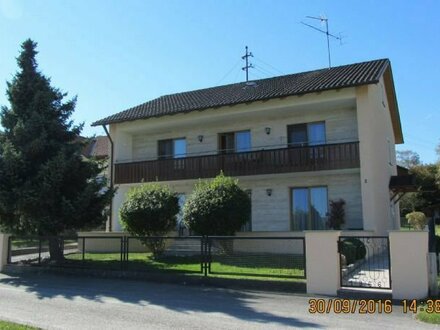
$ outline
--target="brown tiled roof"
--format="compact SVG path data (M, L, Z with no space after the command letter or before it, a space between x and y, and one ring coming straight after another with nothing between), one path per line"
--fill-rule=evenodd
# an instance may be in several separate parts
M97 121L91 125L94 126L175 114L244 103L315 92L363 85L377 83L390 63L388 59L377 60L306 72L275 77L266 79L256 80L249 84L245 82L209 88L174 94L163 96Z
M104 158L109 156L109 148L108 150L109 145L108 138L105 136L96 136L95 138L91 138L89 142L84 147L82 153L86 158L92 158L90 157L100 158Z

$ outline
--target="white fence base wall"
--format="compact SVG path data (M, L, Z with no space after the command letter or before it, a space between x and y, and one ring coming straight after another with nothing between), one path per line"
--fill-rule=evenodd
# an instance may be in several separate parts
M429 295L430 280L432 283L431 295L437 288L437 273L435 261L435 257L431 257L432 263L429 259L428 246L428 231L390 231L389 236L391 268L390 270L393 299L423 299ZM337 241L342 232L338 231L305 231L306 251L307 293L336 296L340 286L340 261L337 249Z
M393 299L423 299L430 293L435 296L437 275L435 255L428 253L428 231L389 231L389 238L391 267L392 295ZM307 293L314 294L336 296L340 287L340 261L337 244L341 231L305 231L306 252L306 265ZM120 240L116 239L111 246L105 246L98 240L90 236L120 236L124 233L94 233L79 233L78 248L82 248L82 237L86 237L86 252L97 251L107 252L114 249L120 252ZM8 240L10 235L0 233L0 272L4 269L8 259ZM132 250L145 249L139 243L133 240Z
M428 273L429 269L428 260L428 231L389 231L391 267L392 291L393 299L422 299L428 296L429 292L429 277Z
M8 257L8 240L10 235L0 233L0 272L2 271L4 267L7 263Z
M306 267L307 289L307 293L336 296L340 285L340 264L339 255L337 251L337 244L338 238L342 233L339 231L305 231L306 251Z
M126 232L78 232L78 249L81 253L83 249L83 237L85 237L85 253L121 253L121 237L131 236ZM129 245L130 252L147 252L147 248L143 245L137 239L131 238L129 242L130 246ZM166 235L172 236L176 236L177 232L171 232ZM115 239L111 239L112 236Z

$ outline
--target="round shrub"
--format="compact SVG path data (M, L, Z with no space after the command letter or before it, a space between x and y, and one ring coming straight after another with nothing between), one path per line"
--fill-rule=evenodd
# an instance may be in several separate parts
M138 237L143 244L149 247L155 257L163 253L165 246L163 239L149 239L144 237L159 236L163 236L176 227L176 216L179 211L178 200L176 193L172 192L168 186L152 183L154 184L145 184L131 189L127 194L127 198L122 205L119 211L120 221L124 229L134 236Z
M423 230L427 224L427 220L425 214L422 212L421 212L414 211L409 213L405 216L408 222L414 229L419 230Z
M351 264L358 260L365 258L366 254L366 248L363 242L356 238L346 238L342 243L342 249L341 253L345 256L347 264Z
M238 186L238 181L229 177L225 177L222 173L214 179L209 181L200 181L196 186L193 192L189 197L184 205L183 220L186 225L197 234L202 235L234 235L246 222L250 220L251 210L251 206L250 199L247 193Z
M347 265L352 264L356 261L356 248L353 243L349 242L343 241L342 246L341 253L344 257L345 256L346 263Z

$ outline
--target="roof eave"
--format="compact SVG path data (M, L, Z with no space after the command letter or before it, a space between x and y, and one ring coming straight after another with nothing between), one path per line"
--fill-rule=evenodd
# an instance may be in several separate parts
M389 62L383 74L384 83L386 92L389 109L393 128L395 141L396 144L403 144L404 142L403 134L402 129L400 118L399 110L395 88L392 72L391 64Z
M211 109L214 109L213 107L200 107L202 108L197 108L186 111L180 112L163 114L127 119L113 120L105 118L97 121L91 124L91 126L100 126L112 124L116 124L125 122L129 122L139 120L144 120L161 117L174 115L179 114L184 114L197 111L203 111ZM285 95L259 99L251 102L255 102L266 101L279 98L284 98L294 96L300 96L308 94L319 93L327 91L335 90L339 90L372 84L375 84L379 82L379 79L375 79L367 82L350 84L343 87L331 88L325 88L308 92L298 93L289 94ZM237 102L235 103L230 103L218 106L215 109L232 106L249 103L250 102ZM129 111L129 109L124 111Z

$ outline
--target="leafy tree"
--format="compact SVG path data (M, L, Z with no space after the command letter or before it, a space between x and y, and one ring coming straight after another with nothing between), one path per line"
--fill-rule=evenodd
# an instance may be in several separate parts
M440 203L440 161L436 164L422 164L418 153L410 150L405 150L403 151L397 151L397 160L398 164L409 169L410 174L414 175L418 190L419 191L405 194L400 201L400 213L402 217L411 212L416 211L423 211L429 215L431 207ZM436 149L437 154L440 156L440 145L438 145Z
M429 215L431 207L440 204L440 188L437 180L439 173L439 168L437 164L425 164L423 165L413 166L409 172L415 176L416 185L419 187L417 192L407 194L400 200L400 205L401 217L413 211L420 211Z
M404 167L408 169L421 164L420 159L420 157L418 153L411 150L401 150L403 151L398 151L396 152L397 160L397 164Z
M168 186L151 183L132 188L128 193L126 201L122 205L120 209L120 221L124 228L131 234L138 237L143 244L149 247L155 257L160 256L163 252L165 248L165 243L163 239L157 238L153 238L163 236L176 227L176 216L179 211L178 198L176 193L172 192Z
M19 69L11 81L7 83L7 97L10 105L1 107L0 118L4 131L0 133L0 225L3 230L16 234L41 235L58 235L68 230L77 230L87 226L96 226L105 221L106 215L103 211L112 198L114 191L110 189L105 190L106 182L102 180L97 180L97 176L103 169L103 165L94 160L84 161L81 155L83 144L77 139L84 125L75 125L70 118L75 110L76 97L64 102L67 94L51 86L50 80L39 71L36 60L36 43L29 39L22 44L22 50L17 60ZM63 259L62 243L60 239L52 238L49 243L51 259L58 261Z
M190 229L199 234L204 235L234 235L244 224L250 220L251 208L250 199L247 193L238 186L238 181L229 177L225 177L222 173L214 179L210 181L200 181L196 186L193 192L187 200L184 206L184 210L183 221Z

